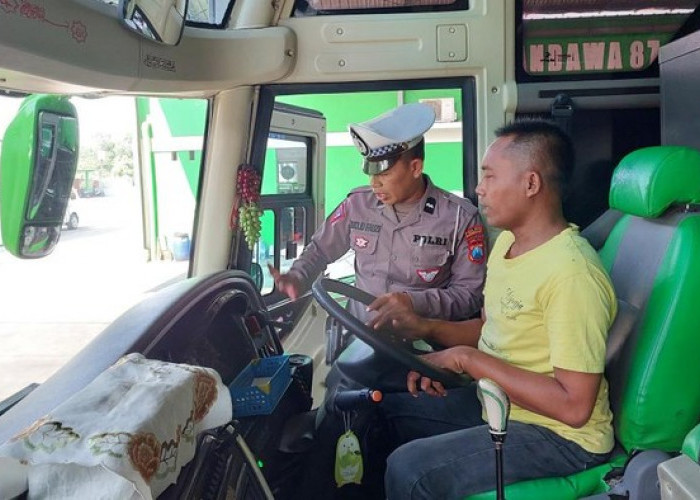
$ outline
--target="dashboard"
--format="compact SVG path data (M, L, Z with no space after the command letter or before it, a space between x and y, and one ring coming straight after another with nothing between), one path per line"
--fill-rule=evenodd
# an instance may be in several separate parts
M274 328L270 323L263 301L249 276L244 272L228 270L201 277L184 280L158 291L120 316L61 369L0 417L0 443L4 442L86 386L103 371L125 354L136 352L144 354L147 358L205 366L216 369L225 384L229 384L250 361L258 357L283 353Z

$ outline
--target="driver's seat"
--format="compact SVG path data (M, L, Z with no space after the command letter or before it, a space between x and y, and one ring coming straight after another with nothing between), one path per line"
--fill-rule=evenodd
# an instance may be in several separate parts
M700 237L700 214L693 204L700 203L700 151L683 147L660 146L641 149L626 156L617 167L613 175L609 199L611 208L624 213L616 223L599 253L612 279L618 298L618 314L609 336L606 375L609 381L615 433L619 449L609 463L566 477L540 479L511 484L505 488L508 500L531 499L575 499L609 490L604 478L614 467L623 466L633 454L646 450L660 450L671 453L679 451L686 435L700 420ZM470 496L470 500L494 498L494 491ZM507 449L503 460L508 460Z

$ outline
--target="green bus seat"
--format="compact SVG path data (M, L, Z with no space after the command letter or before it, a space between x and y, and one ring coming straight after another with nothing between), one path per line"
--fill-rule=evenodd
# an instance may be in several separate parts
M566 477L538 479L507 485L505 492L508 500L537 499L574 499L607 491L605 476L613 467L621 467L632 453L645 450L660 450L673 453L680 451L687 435L700 420L700 363L697 358L700 350L700 213L693 205L700 202L700 152L690 148L674 146L657 146L638 150L626 156L614 170L610 192L610 207L625 213L614 226L599 254L612 279L618 298L618 314L609 334L606 366L616 439L620 450L609 463ZM495 491L469 496L470 500L495 499ZM507 448L503 460L508 460Z

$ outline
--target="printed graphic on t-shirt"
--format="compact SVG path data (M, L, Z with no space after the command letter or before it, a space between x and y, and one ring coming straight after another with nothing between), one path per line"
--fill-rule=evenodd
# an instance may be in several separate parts
M506 289L505 295L502 296L500 300L501 306L501 312L506 318L511 319L515 319L520 311L523 309L523 305L522 301L515 296L515 293L510 287Z
M511 354L506 351L501 351L498 347L491 343L489 339L482 335L480 341L488 350L493 355L495 355L501 359L508 361L512 358Z

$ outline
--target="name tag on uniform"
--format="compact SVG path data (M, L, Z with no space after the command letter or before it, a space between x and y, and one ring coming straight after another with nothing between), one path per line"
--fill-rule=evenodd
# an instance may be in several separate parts
M420 246L429 245L444 246L448 244L449 238L445 237L436 236L430 235L415 235L414 233L412 241L414 245Z
M365 231L375 233L379 233L382 227L382 225L372 223L363 221L356 221L350 220L350 229L353 229L361 231Z

